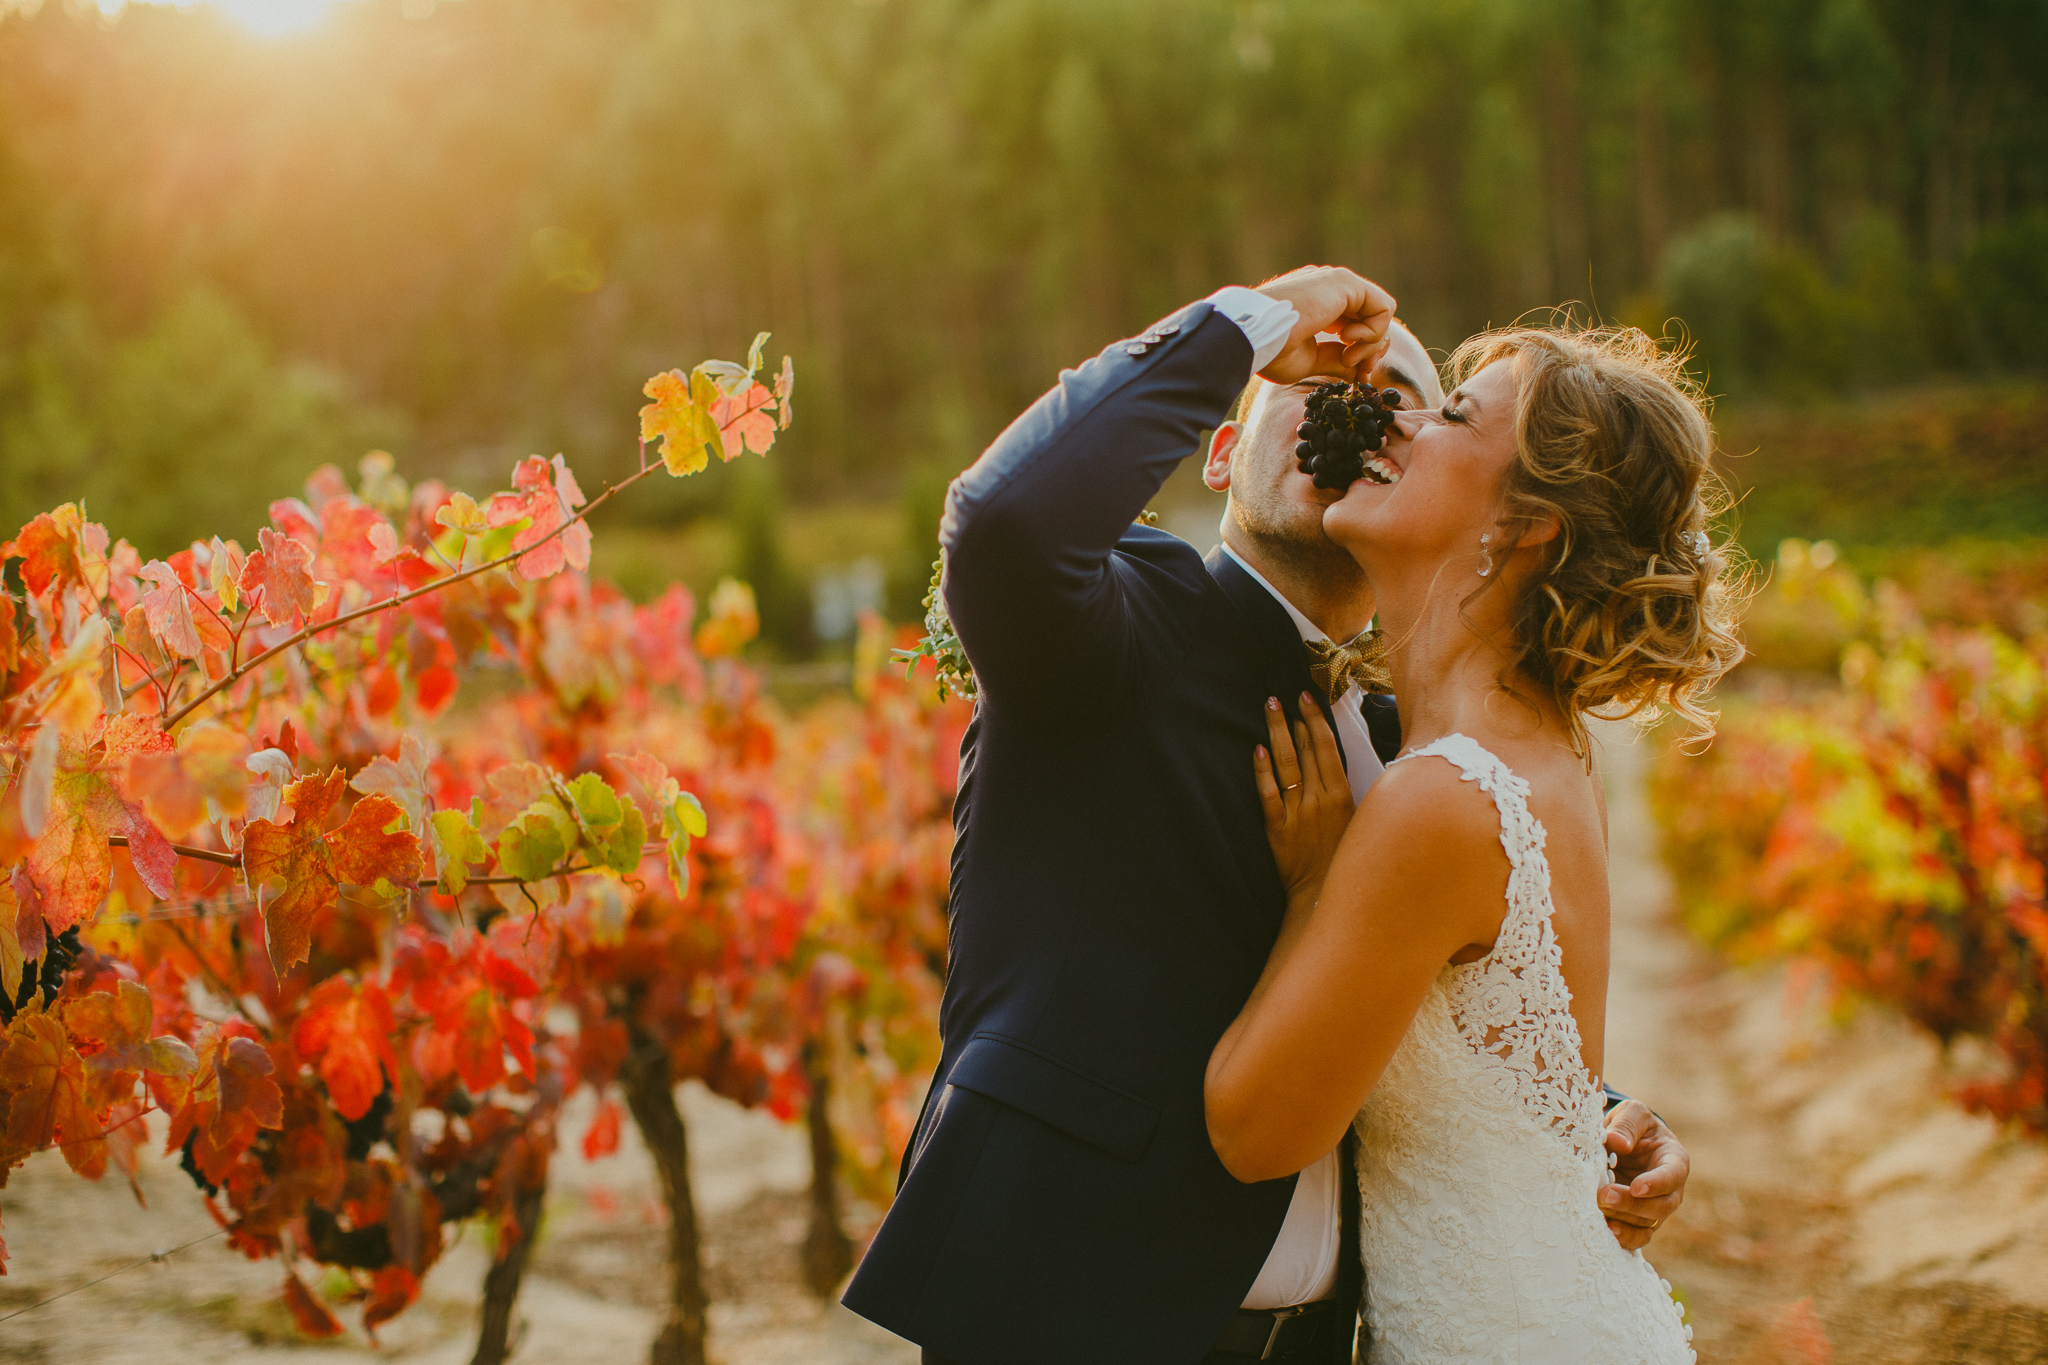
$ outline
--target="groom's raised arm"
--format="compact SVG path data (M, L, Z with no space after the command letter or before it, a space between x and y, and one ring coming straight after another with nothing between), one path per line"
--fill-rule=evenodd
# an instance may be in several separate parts
M1201 433L1220 425L1251 372L1287 384L1318 374L1354 379L1383 347L1395 301L1348 269L1306 266L1252 290L1230 287L1176 314L1135 340L1119 343L1072 371L1014 422L952 487L940 532L946 559L943 599L985 691L1044 696L1074 685L1098 690L1119 680L1134 638L1129 591L1111 551L1178 462L1195 451Z
M1196 449L1202 432L1219 426L1258 362L1256 339L1276 353L1294 320L1293 307L1239 288L1189 306L1132 341L1118 342L1071 371L1009 426L950 489L940 537L945 554L944 600L983 689L1000 698L1009 692L1042 694L1069 682L1097 688L1116 680L1130 637L1126 588L1110 565L1112 550L1177 464Z

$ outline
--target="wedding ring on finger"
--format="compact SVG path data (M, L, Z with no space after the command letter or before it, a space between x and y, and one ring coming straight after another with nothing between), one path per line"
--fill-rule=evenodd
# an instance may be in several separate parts
M1290 791L1300 788L1303 784L1299 782L1281 788L1283 792Z

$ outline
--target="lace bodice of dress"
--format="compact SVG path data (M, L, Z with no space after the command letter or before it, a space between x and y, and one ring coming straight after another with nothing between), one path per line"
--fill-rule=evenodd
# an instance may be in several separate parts
M1528 810L1529 785L1492 754L1464 735L1452 734L1410 756L1442 756L1495 801L1501 819L1501 841L1511 868L1506 891L1507 909L1494 948L1480 961L1451 966L1446 976L1446 1002L1460 1034L1473 1049L1489 1079L1505 1093L1511 1090L1518 1100L1584 1159L1605 1159L1602 1091L1584 1067L1581 1038L1555 932L1545 829Z
M1693 1360L1681 1312L1648 1262L1614 1243L1594 1200L1608 1173L1601 1091L1586 1069L1556 936L1544 829L1528 810L1529 784L1471 738L1454 733L1400 759L1441 757L1494 799L1510 868L1504 917L1494 947L1483 959L1444 968L1359 1117L1361 1225L1374 1365L1536 1365L1675 1365Z

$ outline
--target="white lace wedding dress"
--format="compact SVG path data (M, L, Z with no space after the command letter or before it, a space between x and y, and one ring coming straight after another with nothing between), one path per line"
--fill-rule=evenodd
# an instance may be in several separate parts
M1614 1243L1594 1200L1611 1167L1603 1142L1603 1095L1584 1065L1555 933L1544 829L1527 810L1528 785L1489 750L1456 733L1403 757L1406 762L1434 754L1452 763L1495 800L1510 868L1506 913L1495 948L1480 961L1445 967L1357 1120L1363 1244L1373 1365L1659 1365L1694 1360L1681 1310L1648 1262Z

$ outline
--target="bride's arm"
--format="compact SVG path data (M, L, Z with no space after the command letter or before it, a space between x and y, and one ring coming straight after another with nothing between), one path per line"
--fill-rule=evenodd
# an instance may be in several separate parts
M1333 1149L1383 1071L1431 984L1450 958L1468 945L1489 945L1499 931L1508 869L1496 815L1487 797L1443 763L1400 763L1375 784L1319 879L1303 871L1314 864L1301 850L1315 846L1316 802L1287 790L1291 773L1299 771L1303 794L1330 784L1317 758L1328 730L1310 706L1311 744L1296 746L1281 723L1274 726L1273 759L1259 775L1269 830L1290 889L1289 908L1273 952L1248 1002L1212 1052L1205 1083L1206 1116L1211 1142L1228 1171L1246 1182L1296 1173Z

